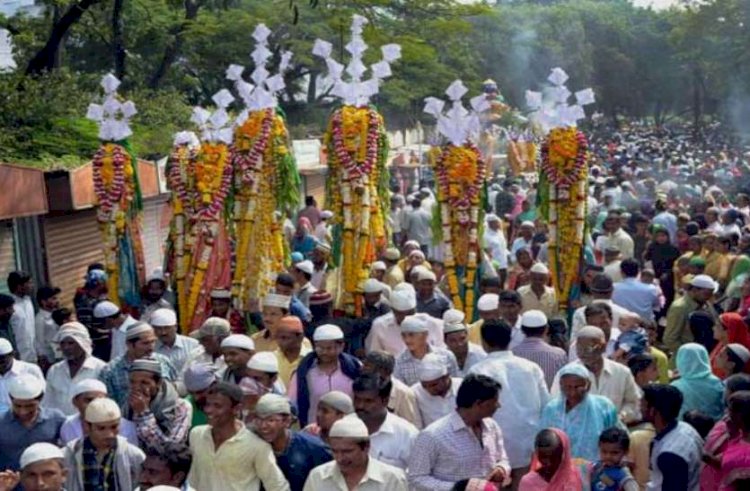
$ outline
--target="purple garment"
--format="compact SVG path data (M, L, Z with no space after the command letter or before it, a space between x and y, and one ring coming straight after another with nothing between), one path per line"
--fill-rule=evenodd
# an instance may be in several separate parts
M306 376L307 382L309 389L309 397L310 403L307 418L308 423L316 420L317 407L320 399L329 392L337 390L345 393L350 396L353 396L352 386L353 380L345 375L342 371L339 365L335 371L329 375L319 369L316 361L313 366L308 372ZM291 380L288 390L288 398L297 405L297 374L296 371Z
M552 385L555 375L567 362L567 355L563 349L556 347L550 345L540 338L532 337L525 337L524 340L512 349L513 354L517 356L533 362L540 366L544 374L545 379L548 389Z

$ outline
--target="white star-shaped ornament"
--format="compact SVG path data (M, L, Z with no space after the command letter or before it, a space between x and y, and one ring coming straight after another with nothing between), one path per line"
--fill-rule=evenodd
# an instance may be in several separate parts
M445 92L452 101L457 101L461 99L468 91L468 90L465 86L461 80L456 80L451 84Z
M550 75L547 80L554 85L559 86L563 85L569 78L567 74L563 69L557 67L552 70Z
M265 43L271 33L270 28L269 30L265 24L262 23L257 25L252 35L257 43Z
M226 108L235 100L231 93L226 89L222 89L213 95L212 99L217 106L221 108Z
M226 71L226 79L233 81L237 81L241 79L244 68L242 65L235 64L231 64Z
M119 79L112 74L110 73L103 77L101 85L104 90L105 94L112 94L117 90L121 83Z

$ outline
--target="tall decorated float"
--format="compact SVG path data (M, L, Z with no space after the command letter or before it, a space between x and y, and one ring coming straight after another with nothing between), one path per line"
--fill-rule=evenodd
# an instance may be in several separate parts
M369 101L378 93L380 82L391 75L390 63L400 59L400 47L394 43L380 47L384 59L370 66L371 78L362 80L368 68L361 60L367 48L362 36L363 26L368 22L363 16L354 15L351 27L351 40L344 48L350 55L350 61L346 67L331 57L333 44L319 39L315 42L313 54L325 60L330 78L333 84L330 94L340 99L343 104L334 111L329 119L325 140L328 156L328 172L326 186L326 208L335 213L331 221L333 242L331 259L335 268L336 295L335 304L337 308L353 314L360 313L362 306L361 284L369 277L370 264L387 248L390 233L387 222L390 203L388 186L389 178L386 163L389 146L383 117ZM350 77L349 81L344 81L344 71Z
M467 319L472 319L481 260L481 239L486 197L487 165L477 145L481 129L480 114L489 109L490 104L483 94L471 99L471 110L467 110L461 100L468 90L461 81L457 79L445 90L451 102L450 108L445 112L445 101L432 97L425 99L425 112L437 118L437 131L445 142L436 151L437 157L434 162L434 170L436 178L437 204L433 210L433 242L442 246L444 265L450 294L454 307L465 312Z
M567 103L572 95L565 85L568 75L561 68L554 68L548 78L551 86L542 92L526 91L526 103L532 111L530 118L536 130L542 133L544 141L541 147L538 192L537 199L541 217L545 220L548 226L549 270L561 309L568 309L572 291L580 281L586 230L586 210L588 191L588 168L589 148L587 138L577 127L577 122L585 117L583 106L595 102L592 89L585 89L575 93L575 104Z
M145 266L142 240L142 200L138 177L138 163L127 139L133 134L129 125L130 118L137 113L133 101L122 101L116 92L121 82L113 75L108 73L102 80L101 84L105 94L102 104L90 103L86 117L99 125L99 137L101 144L93 159L93 182L97 205L97 218L102 237L108 289L111 298L119 300L120 305L126 308L137 308L140 304L140 289L145 279Z
M284 261L288 256L282 231L283 221L287 210L296 210L299 204L300 179L291 149L291 143L283 113L277 107L276 94L284 89L283 73L289 64L292 54L288 52L282 53L278 73L271 76L266 67L272 55L268 45L269 29L261 23L252 34L257 46L251 55L255 68L250 77L252 84L242 78L243 66L231 65L227 71L227 78L234 82L235 88L244 104L244 109L236 120L231 157L234 170L234 201L231 215L234 224L235 244L235 266L232 282L233 297L243 302L261 298L271 288L276 274L284 269Z

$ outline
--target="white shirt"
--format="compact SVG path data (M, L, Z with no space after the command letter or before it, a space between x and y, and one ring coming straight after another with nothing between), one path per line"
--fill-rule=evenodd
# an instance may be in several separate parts
M116 358L125 354L126 350L126 332L129 326L133 325L140 322L129 315L128 316L120 327L113 330L112 335L110 360L114 360Z
M56 345L54 339L58 329L52 318L52 312L42 309L40 309L35 318L35 348L36 352L39 357L45 356L49 362L54 362L56 358L55 349Z
M621 318L635 315L634 313L615 303L610 299L596 299L592 303L600 302L609 305L612 311L612 324L613 328L621 329L620 320ZM586 306L577 308L574 313L572 321L571 334L571 340L575 339L582 328L586 326L585 312Z
M44 377L39 366L19 360L14 360L10 369L4 374L0 375L0 413L11 408L11 404L10 397L7 388L7 384L13 379L21 375L30 375L44 381Z
M609 277L613 283L621 282L623 278L622 273L620 267L622 260L616 260L604 265L604 274Z
M507 242L504 233L500 230L494 230L488 227L485 230L483 238L485 249L489 249L492 260L497 261L499 269L508 269L508 257Z
M71 378L69 366L67 360L63 360L52 365L47 373L47 384L42 403L45 407L58 409L68 416L76 414L77 410L72 403L72 398L70 394L75 384L83 380L90 379L98 379L100 371L107 363L93 356L88 356L75 376Z
M549 393L542 369L534 362L515 356L509 351L497 351L488 354L487 358L473 367L469 372L488 376L501 384L500 397L501 406L492 417L503 430L505 446L511 468L518 468L528 466L532 456L535 436L539 430L539 422L542 410L549 400Z
M173 346L167 346L158 339L155 351L161 354L168 358L178 373L182 373L184 367L188 359L195 350L201 346L198 340L190 337L177 334Z
M607 397L616 406L622 420L626 422L636 421L640 416L640 403L641 393L628 367L621 364L605 358L602 372L598 380L589 370L589 379L591 383L590 393ZM551 386L551 394L554 398L560 394L559 371ZM582 361L578 360L570 363L583 366Z
M408 491L408 485L404 471L393 466L381 462L370 457L366 472L356 487L356 491ZM312 469L306 481L302 491L349 491L348 486L335 460Z
M466 359L463 368L459 367L458 372L459 377L464 377L474 365L486 358L487 354L482 347L470 342L468 345L468 351Z
M417 406L423 422L423 426L426 427L455 410L456 406L456 398L458 389L462 382L462 378L453 377L451 380L451 386L445 396L441 397L432 395L422 387L421 383L417 383L411 386L416 398Z
M70 442L79 438L84 437L80 413L75 414L68 416L60 429L60 439L63 445L66 445ZM133 445L139 447L140 444L138 440L136 425L132 421L122 418L120 420L119 435L125 438Z
M407 421L392 413L388 412L384 421L378 431L370 435L370 457L374 458L380 461L405 470L408 465L408 461L414 441L417 437L418 431L416 427Z
M30 296L19 297L13 293L14 302L14 312L11 318L10 323L16 342L16 346L21 360L32 363L37 363L37 358L35 344L35 316L33 303Z
M391 312L374 319L371 329L365 341L365 346L368 353L375 350L388 352L394 356L397 356L406 349L406 347L401 336L400 326L396 322L395 315ZM443 323L441 319L437 319L430 316L424 316L424 319L428 325L428 341L432 346L441 348L445 347L443 332Z

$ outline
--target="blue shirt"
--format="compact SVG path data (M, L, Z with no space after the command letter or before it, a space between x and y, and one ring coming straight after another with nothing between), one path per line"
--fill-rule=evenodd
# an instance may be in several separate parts
M302 491L306 480L312 470L316 467L332 460L332 455L327 445L318 437L303 432L292 432L290 442L283 453L275 455L277 464L289 483L291 491Z
M612 301L616 304L639 315L642 318L652 321L654 320L654 309L659 307L659 295L657 287L653 285L646 284L635 278L625 278L623 281L615 283L612 297Z
M66 418L62 412L56 409L40 408L38 417L31 427L27 428L18 421L11 409L0 413L0 469L19 471L19 460L21 455L26 448L35 443L45 442L57 445L60 438L60 429Z

